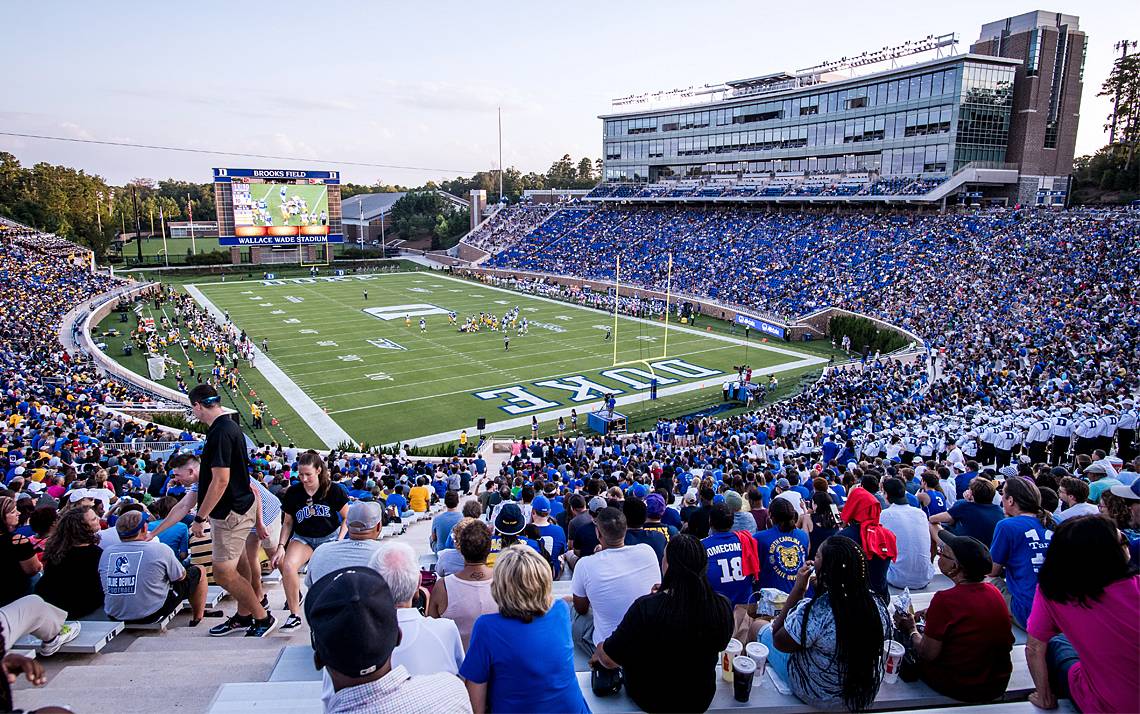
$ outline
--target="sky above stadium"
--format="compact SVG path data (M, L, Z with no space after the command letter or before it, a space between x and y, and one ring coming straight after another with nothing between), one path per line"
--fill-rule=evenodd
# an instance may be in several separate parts
M45 161L79 167L118 184L139 177L209 181L213 165L328 169L340 167L346 180L414 185L498 166L496 108L503 108L503 163L542 173L561 155L598 157L601 153L601 114L610 111L610 98L796 69L935 34L957 32L965 52L984 23L1036 9L1077 14L1089 40L1077 155L1093 152L1108 140L1102 126L1112 106L1095 96L1110 69L1117 39L1140 39L1140 3L1103 0L1067 0L1068 6L1013 5L975 0L873 4L825 0L810 4L730 1L627 3L465 3L299 2L280 0L270 3L63 2L5 4L0 60L7 69L0 105L0 131L294 157L296 161L227 157L57 142L0 135L0 147L26 164ZM424 168L428 170L346 166L347 161Z

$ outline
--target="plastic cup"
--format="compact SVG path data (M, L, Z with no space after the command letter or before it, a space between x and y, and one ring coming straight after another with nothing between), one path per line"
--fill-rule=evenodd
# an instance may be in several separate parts
M733 679L734 699L739 702L749 702L751 690L756 679L757 666L755 661L749 656L735 656L732 661Z
M743 644L738 640L732 637L722 654L721 661L722 675L722 679L727 682L733 682L733 673L732 664L733 658L742 654L743 650Z
M752 659L756 665L756 674L753 681L753 686L756 687L761 685L766 666L766 661L769 654L769 650L767 646L759 642L754 641L747 644L745 648L745 655Z
M889 640L884 646L884 682L890 684L897 682L905 651L904 645L894 640Z

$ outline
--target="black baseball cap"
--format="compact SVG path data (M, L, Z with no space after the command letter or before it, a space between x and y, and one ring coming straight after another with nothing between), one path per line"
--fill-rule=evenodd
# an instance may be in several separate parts
M374 672L387 663L399 641L399 631L395 605L387 583L374 569L363 567L349 567L332 572L318 580L309 590L304 604L305 616L310 626L312 646L322 664L349 677L364 677Z
M516 535L520 533L524 530L525 526L521 509L518 504L511 502L502 506L495 520L495 529L500 533L506 535Z
M993 563L989 548L979 540L968 536L958 536L947 530L943 529L938 532L938 538L950 548L961 569L968 579L974 581L981 580L992 571Z

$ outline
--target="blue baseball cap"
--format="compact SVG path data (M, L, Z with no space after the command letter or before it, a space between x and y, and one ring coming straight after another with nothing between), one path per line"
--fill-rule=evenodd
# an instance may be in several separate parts
M537 495L532 502L532 511L540 513L549 513L551 509L551 504L548 498L542 495Z
M644 499L649 495L649 490L647 486L641 483L637 483L632 486L631 491L632 496L639 499Z

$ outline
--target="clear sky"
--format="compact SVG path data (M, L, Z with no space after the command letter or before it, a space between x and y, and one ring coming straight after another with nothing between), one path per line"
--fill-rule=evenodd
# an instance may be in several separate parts
M415 184L497 166L496 106L503 109L504 164L541 172L562 155L598 157L601 153L601 114L610 110L610 98L794 69L934 34L958 32L965 52L984 23L1036 9L1074 13L1090 37L1077 154L1090 153L1107 141L1102 126L1111 106L1095 95L1109 70L1117 39L1140 39L1140 3L1123 0L1066 0L1068 6L1040 6L967 0L876 3L824 0L809 3L718 0L633 2L382 2L370 0L310 2L5 2L2 10L0 130L299 157L298 162L216 157L0 137L0 147L26 164L45 161L76 166L118 183L140 177L209 181L211 166L336 168L317 159L431 167L431 171L341 167L347 181Z

